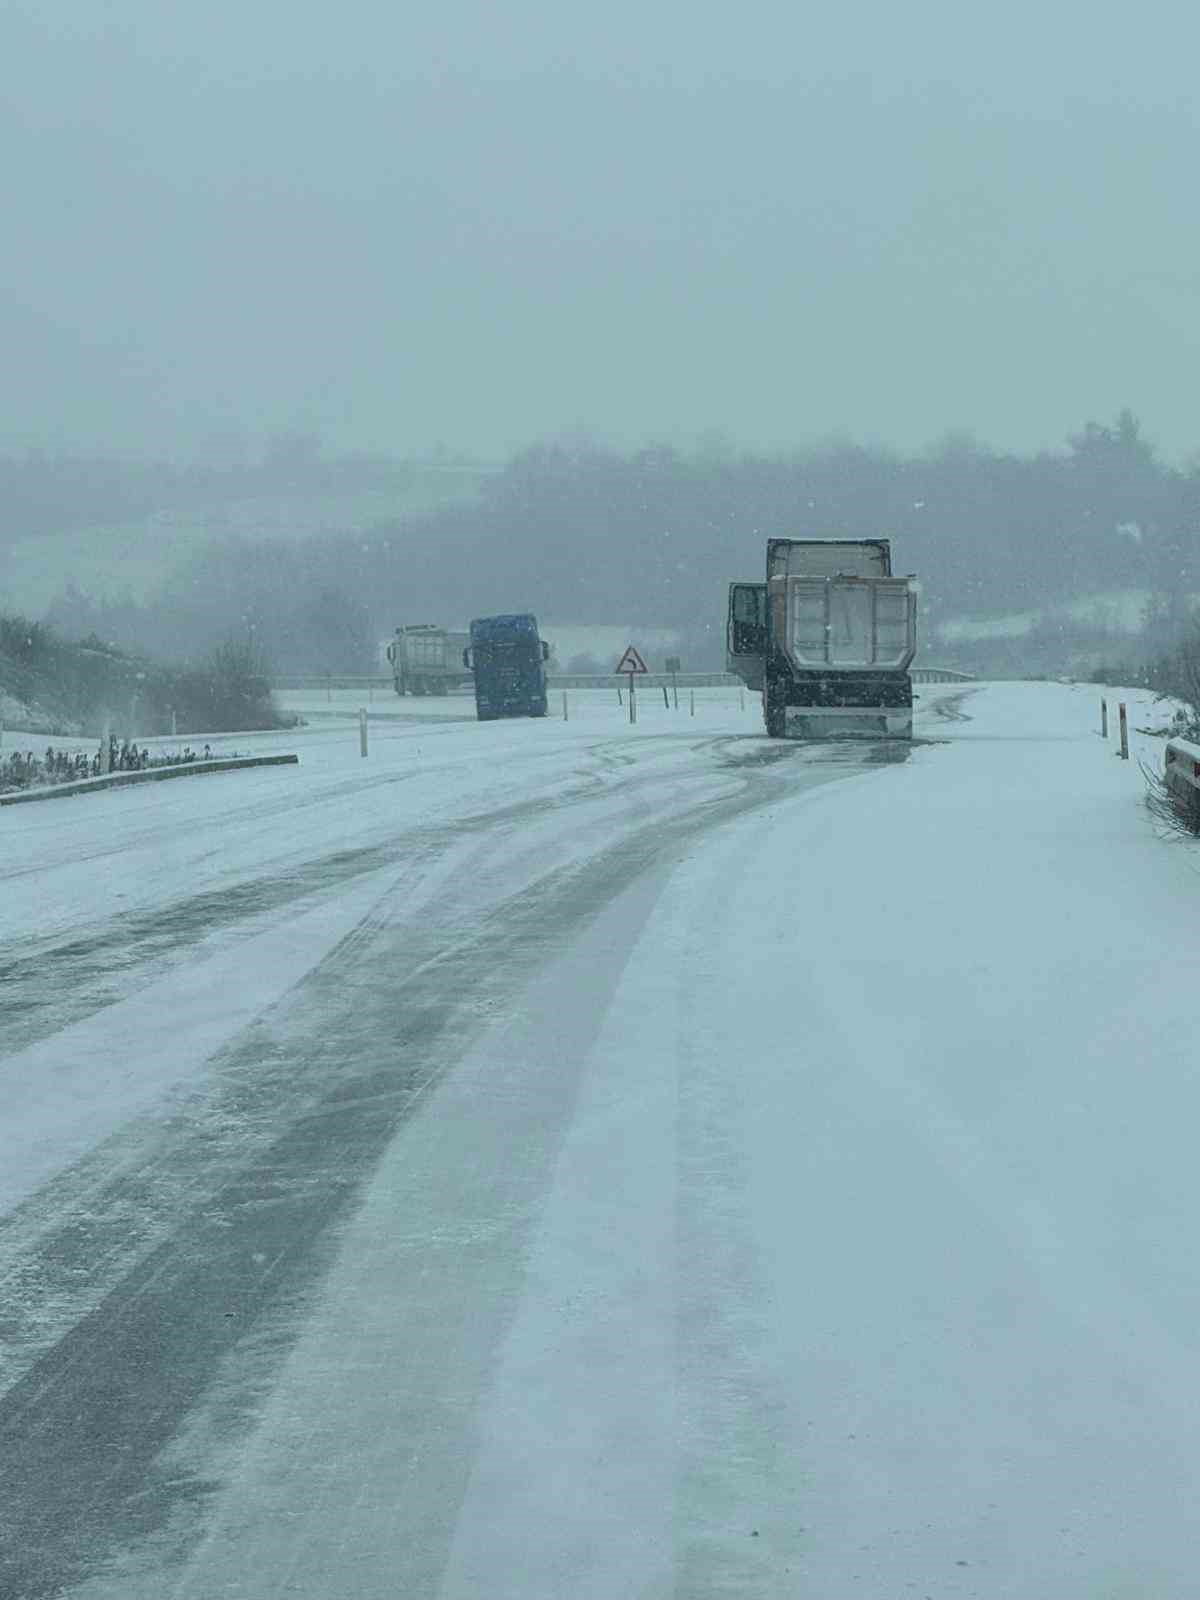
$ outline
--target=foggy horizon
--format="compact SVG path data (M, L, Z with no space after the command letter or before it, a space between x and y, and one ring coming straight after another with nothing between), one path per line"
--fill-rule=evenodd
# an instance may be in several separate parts
M0 451L234 461L276 433L315 433L331 452L421 456L437 448L494 462L567 432L618 450L720 434L745 451L795 450L838 438L899 452L925 451L953 431L1004 454L1062 449L1067 433L1130 406L1164 459L1185 462L1200 446L1191 418L1198 221L1186 203L1198 123L1191 71L1200 22L1159 5L1115 18L1072 3L1051 15L1023 0L998 17L971 18L932 0L898 14L862 4L833 17L795 16L755 3L718 19L670 3L649 14L620 3L593 20L521 0L503 18L469 0L418 18L354 2L323 18L267 2L250 13L219 0L197 16L121 0L100 14L48 19L27 2L8 8L0 33L10 71L0 130L11 247L1 331L10 379L0 404Z

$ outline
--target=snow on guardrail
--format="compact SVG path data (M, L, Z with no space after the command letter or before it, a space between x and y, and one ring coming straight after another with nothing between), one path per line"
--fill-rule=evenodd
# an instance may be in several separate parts
M277 754L268 756L219 758L125 772L118 772L61 784L51 785L0 795L0 807L67 796L134 784L255 767L299 763L297 754Z

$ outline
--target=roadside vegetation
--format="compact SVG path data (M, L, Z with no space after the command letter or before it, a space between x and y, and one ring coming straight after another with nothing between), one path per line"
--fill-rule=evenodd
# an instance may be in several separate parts
M1097 670L1095 682L1115 685L1144 686L1155 691L1163 704L1163 714L1141 732L1200 744L1200 623L1193 622L1190 630L1169 649L1147 661L1117 663ZM1200 835L1200 795L1187 783L1173 788L1167 781L1165 759L1161 771L1142 763L1148 809L1169 831L1193 838Z
M289 726L294 720L279 710L270 691L267 663L252 639L226 636L193 665L169 665L107 642L94 635L75 643L48 625L18 615L0 614L0 727L11 732L99 737L107 728L121 738L141 738L173 732L192 735Z

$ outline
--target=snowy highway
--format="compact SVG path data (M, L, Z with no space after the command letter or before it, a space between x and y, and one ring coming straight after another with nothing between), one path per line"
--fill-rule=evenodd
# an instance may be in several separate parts
M1192 1510L1200 1483L1200 1179L1193 1023L1198 858L1147 816L1139 772L1100 741L1090 686L923 686L916 744L801 746L765 740L750 696L706 690L693 717L648 700L632 728L606 693L572 695L571 720L475 724L462 701L374 705L366 761L346 706L313 700L305 729L217 741L219 749L299 751L301 763L14 807L0 816L0 1600L614 1600L1181 1597L1200 1589Z

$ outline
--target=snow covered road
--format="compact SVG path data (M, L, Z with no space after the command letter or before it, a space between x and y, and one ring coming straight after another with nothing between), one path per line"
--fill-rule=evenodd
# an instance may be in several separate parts
M302 766L13 809L0 830L0 974L5 1001L0 1130L0 1594L7 1600L204 1600L774 1596L1193 1596L1200 1579L1189 1523L1200 1467L1195 1363L1200 1273L1191 1245L1200 1203L1192 1144L1195 856L1155 836L1132 772L1095 738L1092 690L1018 685L926 695L922 730L947 742L906 751L771 745L732 696L623 727L597 698L567 724L378 723L369 762L348 760L345 725L301 734Z

